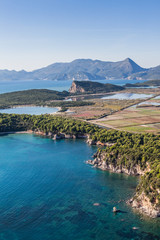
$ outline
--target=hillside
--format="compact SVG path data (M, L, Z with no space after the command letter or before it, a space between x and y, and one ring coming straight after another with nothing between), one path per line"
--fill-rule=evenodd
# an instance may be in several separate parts
M102 93L106 92L106 93L108 92L119 91L124 89L124 87L119 86L111 84L104 84L96 82L88 81L74 81L71 86L69 90L70 93Z
M19 91L13 92L0 94L0 109L2 109L23 105L33 105L40 106L59 107L63 108L82 106L94 105L94 103L93 102L83 101L62 101L66 98L65 97L69 96L69 92L66 91L60 92L52 90L44 89L33 89L29 90Z
M102 61L98 60L86 59L78 59L71 62L65 63L55 63L43 68L35 70L31 72L24 71L18 71L0 70L0 81L19 80L98 80L103 79L138 79L142 80L143 79L147 80L160 78L160 66L155 67L146 69L141 67L129 58L124 59L126 60L116 62Z
M62 100L67 96L69 95L67 91L60 92L52 90L44 89L34 89L30 90L27 90L14 92L8 93L0 94L0 108L3 108L16 105L26 105L28 104L41 105L49 101L58 100Z
M160 86L160 80L148 80L150 81L146 81L142 83L138 83L132 84L128 83L124 86L127 87L145 87L154 86L155 87Z

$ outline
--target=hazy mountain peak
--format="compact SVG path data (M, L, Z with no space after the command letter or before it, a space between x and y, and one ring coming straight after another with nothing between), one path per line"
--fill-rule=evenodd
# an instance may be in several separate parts
M146 80L153 79L160 79L160 67L154 67L147 69L143 68L137 64L130 58L125 59L117 62L106 61L87 59L77 59L71 62L63 63L55 63L43 68L35 70L31 72L27 72L23 70L18 72L16 71L0 70L0 80L26 80L30 79L31 80L88 80L111 79L148 79Z
M130 58L126 58L124 61L132 63L133 62L135 62Z

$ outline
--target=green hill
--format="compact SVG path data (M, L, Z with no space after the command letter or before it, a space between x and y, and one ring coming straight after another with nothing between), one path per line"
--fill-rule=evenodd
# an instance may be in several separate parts
M106 93L116 91L124 90L124 87L119 86L107 83L108 84L103 84L98 82L88 81L74 81L71 86L69 90L70 93Z

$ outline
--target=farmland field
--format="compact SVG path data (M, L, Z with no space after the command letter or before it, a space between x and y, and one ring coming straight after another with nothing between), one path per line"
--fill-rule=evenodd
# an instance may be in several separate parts
M98 124L104 126L111 128L128 131L133 132L145 132L160 133L160 111L159 107L157 107L150 105L152 106L143 107L139 108L135 107L132 107L119 111L101 119L95 120L97 121L91 121Z

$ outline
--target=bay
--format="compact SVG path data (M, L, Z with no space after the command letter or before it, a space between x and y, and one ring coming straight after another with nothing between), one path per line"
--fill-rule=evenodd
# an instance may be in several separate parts
M88 146L84 140L64 140L54 141L50 139L30 134L11 134L0 137L0 214L0 240L69 240L73 239L80 240L91 240L114 239L118 240L133 239L148 239L146 240L160 239L160 223L159 219L151 219L133 211L125 202L128 199L134 194L136 186L138 182L138 178L99 170L85 164L86 160L90 159L97 148L93 146ZM114 206L123 211L115 215L111 212ZM99 206L94 206L94 203L99 203ZM134 226L138 230L133 230Z

